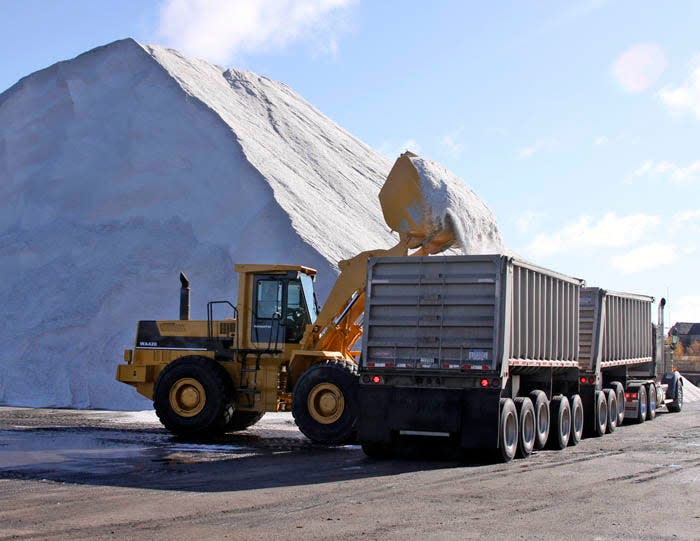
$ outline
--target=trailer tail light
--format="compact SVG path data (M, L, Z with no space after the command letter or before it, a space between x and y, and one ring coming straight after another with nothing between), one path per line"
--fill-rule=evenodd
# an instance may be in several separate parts
M638 393L634 392L626 392L625 395L626 400L637 400L638 398Z
M580 384L585 384L587 383L587 379L586 376L581 376L580 379Z
M489 386L489 380L486 378L482 378L480 381L480 386L483 388L485 388Z
M383 383L383 379L382 377L378 375L374 375L371 379L372 383L377 384L381 384Z
M498 378L493 378L491 382L492 387L499 387L500 385L500 379Z
M588 383L592 385L593 384L595 384L595 376L588 376Z

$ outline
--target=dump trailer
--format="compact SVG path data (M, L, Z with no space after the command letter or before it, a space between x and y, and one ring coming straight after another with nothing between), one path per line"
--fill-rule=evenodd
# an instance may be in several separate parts
M398 242L393 247L362 252L338 264L340 272L323 306L318 306L314 292L315 270L302 265L237 264L238 296L235 304L227 300L213 300L207 304L207 320L190 320L189 279L181 273L180 318L173 320L142 320L137 323L135 345L124 352L124 362L117 366L117 380L130 385L153 402L156 413L166 428L181 436L198 437L243 429L257 422L266 412L291 411L300 430L315 442L329 444L341 443L353 438L356 430L358 381L355 344L362 334L367 260L372 257L436 254L456 244L457 238L451 224L442 219L441 209L433 210L423 190L431 184L422 181L414 153L404 153L395 163L378 195L386 224L398 233ZM221 319L214 316L227 308L229 317Z
M671 407L678 403L677 383L656 384L652 334L649 318L650 298L640 298L636 311L621 312L615 300L624 296L601 293L602 310L590 315L587 289L583 281L504 255L489 255L378 258L369 260L359 396L359 441L368 456L387 456L414 439L438 438L461 449L496 449L505 462L516 456L525 457L546 445L558 449L577 444L594 418L604 431L615 429L607 414L610 394L619 397L619 383L629 411L643 403L648 413L647 389L656 391L656 398ZM600 343L616 352L621 340L638 356L634 363L624 363L619 356L608 359L601 353L583 369L579 355L581 326L585 324L609 336ZM620 409L613 399L616 423ZM600 316L607 312L614 315L610 321ZM636 326L628 326L632 316ZM677 402L667 402L671 395Z

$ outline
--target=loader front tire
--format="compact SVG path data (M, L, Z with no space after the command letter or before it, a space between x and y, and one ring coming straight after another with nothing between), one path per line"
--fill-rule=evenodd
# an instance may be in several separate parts
M155 385L154 398L154 407L157 415L164 426L175 435L187 437L201 437L221 433L233 414L231 383L227 379L225 370L217 363L205 357L187 356L176 360L167 365L160 373Z
M292 412L296 423L301 432L314 442L325 444L338 444L352 441L355 435L358 412L358 387L357 366L349 361L324 361L313 365L304 372L295 384L292 399Z

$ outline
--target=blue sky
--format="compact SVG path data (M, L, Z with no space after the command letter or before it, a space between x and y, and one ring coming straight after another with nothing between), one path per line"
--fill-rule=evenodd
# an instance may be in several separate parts
M145 43L161 43L220 64L248 69L286 83L346 129L392 158L408 147L447 166L468 182L496 213L507 244L519 254L545 266L586 279L590 285L668 297L671 320L700 321L700 33L700 1L666 2L585 0L570 2L379 2L340 0L166 0L160 1L0 0L0 90L6 89L24 75L113 40L129 36Z

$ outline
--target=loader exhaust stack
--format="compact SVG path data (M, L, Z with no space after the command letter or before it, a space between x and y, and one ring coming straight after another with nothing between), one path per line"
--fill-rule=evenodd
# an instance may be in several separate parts
M181 285L180 294L180 320L190 320L190 292L189 281L185 274L181 271L180 276Z

